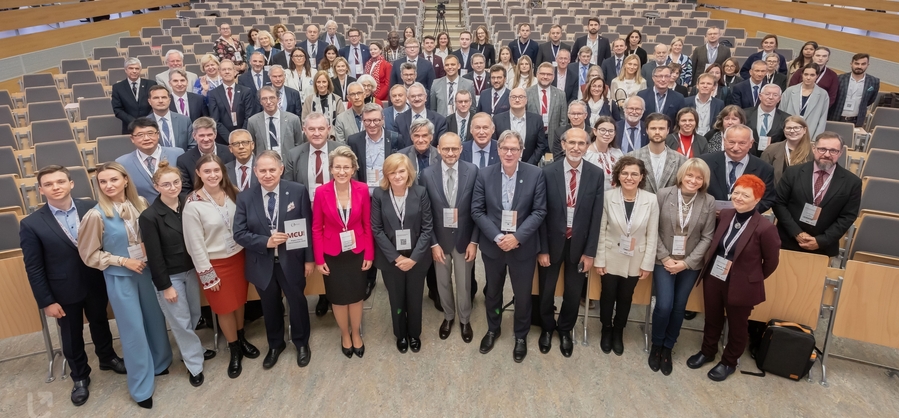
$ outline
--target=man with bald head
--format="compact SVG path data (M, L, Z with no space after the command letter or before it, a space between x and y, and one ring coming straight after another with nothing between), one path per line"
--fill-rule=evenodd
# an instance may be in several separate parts
M665 66L669 55L669 47L664 44L657 44L654 49L653 59L642 66L641 71L641 75L646 82L647 86L647 89L652 89L653 85L653 71L658 67Z
M311 24L306 27L306 36L307 40L303 43L301 45L307 53L311 67L316 69L318 68L318 64L324 57L324 51L328 44L319 39L320 30L318 24Z
M269 73L265 68L266 62L265 57L261 52L257 51L249 56L250 69L238 77L238 84L245 86L249 89L250 96L253 96L254 101L257 93L262 87L271 85Z

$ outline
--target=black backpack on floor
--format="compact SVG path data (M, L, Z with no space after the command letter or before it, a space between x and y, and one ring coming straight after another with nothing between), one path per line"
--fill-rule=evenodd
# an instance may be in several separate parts
M757 373L742 371L743 374L759 376L765 376L766 372L798 381L807 375L817 359L818 353L815 344L815 338L811 327L792 322L773 319L768 322L755 356L757 367L763 372Z

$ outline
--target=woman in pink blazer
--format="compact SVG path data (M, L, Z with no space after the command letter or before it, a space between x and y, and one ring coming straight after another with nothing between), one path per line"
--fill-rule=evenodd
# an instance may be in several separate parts
M341 346L343 354L350 358L354 353L361 358L364 354L364 345L360 332L367 279L366 271L371 268L374 257L374 244L371 232L370 200L368 187L363 183L352 180L358 167L356 156L348 146L339 146L329 154L329 163L332 181L316 188L313 210L312 236L315 261L318 270L323 274L326 293L341 331Z

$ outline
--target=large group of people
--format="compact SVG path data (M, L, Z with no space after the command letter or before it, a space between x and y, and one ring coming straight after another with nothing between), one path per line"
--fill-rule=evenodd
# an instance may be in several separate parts
M203 76L185 71L180 51L164 53L169 70L152 80L140 79L140 60L126 60L127 79L113 86L113 106L136 150L97 167L97 202L71 199L72 181L64 167L50 166L40 169L36 181L48 204L22 221L20 233L27 271L39 306L61 325L64 353L72 367L74 405L87 401L90 369L84 352L80 317L87 314L101 368L127 374L130 396L142 407L151 408L155 375L166 374L173 358L165 325L168 320L193 386L203 384L203 361L213 357L196 336L201 290L218 320L230 350L228 377L239 377L243 359L263 354L244 335L244 308L251 283L260 296L267 342L262 367L272 369L286 347L283 296L289 306L290 334L299 368L311 363L311 328L304 289L315 271L323 276L325 292L315 309L317 316L333 310L345 357L363 357L362 303L371 293L379 271L387 290L397 351L421 351L424 289L444 317L437 336L448 339L457 320L462 341L473 341L474 265L479 253L485 270L484 301L487 326L478 351L488 354L501 334L503 291L507 278L514 292L514 362L525 360L530 326L540 326L539 352L549 353L556 332L563 357L573 355L572 331L591 270L600 276L601 351L623 355L623 334L637 283L652 276L656 304L648 367L668 375L690 292L702 281L706 316L702 348L686 362L693 369L715 360L725 320L729 327L727 348L707 376L716 382L728 378L750 341L748 315L765 297L764 282L777 268L780 248L836 256L840 239L858 215L862 181L839 165L844 139L824 129L826 119L862 123L880 82L866 73L869 56L855 54L851 72L834 78L826 65L830 50L811 43L789 67L776 51L777 36L765 36L760 51L740 66L719 41L720 29L708 27L706 43L685 56L681 39L646 54L639 30L613 41L600 36L601 20L592 17L572 48L560 41L561 27L551 26L546 44L530 38L531 25L519 24L517 38L496 50L485 27L461 34L455 51L446 33L418 40L412 27L364 45L359 29L336 34L336 24L308 25L303 43L281 24L268 31L251 30L246 48L224 23L213 54L202 57ZM120 331L124 361L114 352L102 308L111 303ZM565 278L562 304L555 315L554 296L559 277ZM530 298L536 270L539 296ZM776 227L763 214L770 209L777 218Z

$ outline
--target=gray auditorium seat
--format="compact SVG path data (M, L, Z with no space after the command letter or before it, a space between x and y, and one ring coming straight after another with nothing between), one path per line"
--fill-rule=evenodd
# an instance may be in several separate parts
M30 87L25 89L25 104L45 102L60 102L60 97L59 92L55 86L46 86L42 87Z
M27 214L25 205L17 179L14 175L0 175L0 215L17 212L23 215ZM0 235L11 235L18 236L9 230L5 230L6 233ZM5 245L0 244L0 251L10 249L8 248L1 248ZM0 237L0 242L4 239Z
M10 106L4 105L0 105L0 125L4 124L8 124L12 127L17 127L18 125L17 117L13 114Z
M88 63L87 59L70 59L66 60L60 60L60 72L63 74L67 74L71 71L78 71L91 70L90 64Z
M34 149L34 167L42 167L53 164L69 167L78 166L84 166L80 150L74 140L68 141L59 141L40 143L35 144Z
M881 125L875 128L873 131L867 147L868 150L878 149L883 150L899 151L899 128L886 126ZM829 125L832 122L828 122Z
M92 58L95 60L99 60L103 58L115 57L119 57L118 49L115 47L95 47L92 51Z
M168 67L163 65L158 65L160 66L151 66L145 67L147 70L147 79L151 80L155 80L156 76L159 74L164 72L168 70Z
M72 87L72 95L73 101L78 102L84 99L97 98L102 98L107 97L105 90L102 84L98 82L93 83L77 84Z
M181 37L192 33L190 27L184 26L175 26L170 29L170 35L174 37Z
M895 199L899 194L899 180L879 178L880 177L868 177L861 199L860 210L864 210L893 213L899 215L899 199Z
M182 25L181 24L181 20L176 18L169 18L167 19L160 19L160 24L162 29L165 30L169 30L174 27Z
M20 246L18 234L12 233L0 234L0 251L18 250ZM7 231L19 231L19 223L15 213L0 213L0 229Z
M75 141L74 133L68 121L64 119L56 119L58 120L41 121L35 122L30 125L31 132L30 139L32 144L36 144L50 142L68 140Z
M123 68L114 68L108 70L107 81L107 85L112 85L128 77L127 76Z
M53 75L48 73L40 73L36 74L29 74L23 75L20 84L23 89L33 88L38 87L54 87L55 89L56 84Z
M10 94L8 90L0 90L0 106L4 106L2 105L9 106L11 110L12 109L15 108L15 105Z
M853 259L858 251L883 255L894 257L899 257L899 246L895 245L895 238L899 233L899 217L870 214L865 214L861 220L855 233L849 254L849 259Z
M71 194L73 198L82 199L95 199L94 190L87 169L82 166L76 166L74 167L68 167L70 174L70 176L74 183L74 187Z
M140 31L140 38L150 38L154 36L159 36L164 34L162 27L143 27Z
M13 131L12 126L8 124L0 124L0 147L10 147L16 150L21 149L21 144L19 138L16 137L15 131ZM12 169L12 167L2 167L6 162L0 160L0 170Z
M112 136L101 137L97 138L97 149L96 160L98 164L114 161L119 157L135 150L135 148L128 135L114 135Z
M58 101L54 102L29 103L27 106L26 115L26 122L29 124L40 121L45 121L62 119L67 121L68 117L64 108L61 102Z
M98 82L96 74L93 70L74 70L66 73L66 87L71 88L77 84L94 83Z
M878 177L899 180L899 170L896 168L899 167L899 151L895 151L876 149L869 150L869 152L861 172L860 177Z
M99 66L101 71L108 71L112 69L124 69L125 57L107 57L102 59L101 57Z
M87 137L88 141L94 141L99 137L118 135L121 131L121 121L112 114L96 116L87 117Z
M845 122L826 121L826 125L825 130L837 133L843 141L843 144L852 147L854 143L854 124Z
M120 37L118 43L120 48L127 48L133 46L138 46L143 45L143 41L142 41L141 37Z
M871 131L878 126L899 127L899 108L895 108L877 107L874 112L871 120L866 131Z
M107 97L99 97L97 98L87 98L79 101L79 118L83 121L92 116L113 115L113 110L111 106L111 99Z
M13 174L21 177L22 175L21 169L14 148L10 146L2 146L0 149L0 175Z

